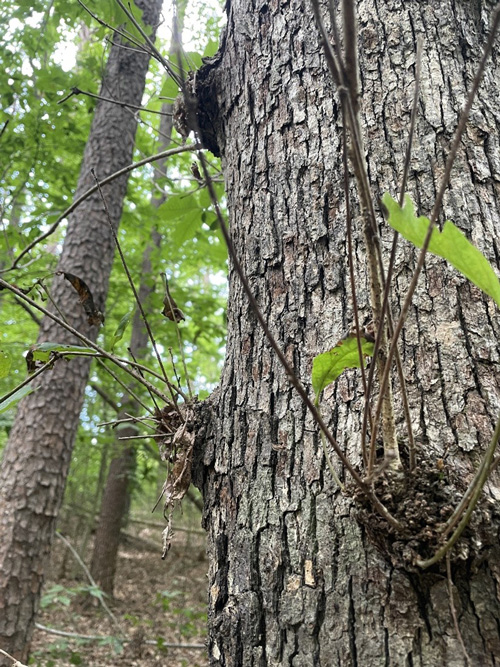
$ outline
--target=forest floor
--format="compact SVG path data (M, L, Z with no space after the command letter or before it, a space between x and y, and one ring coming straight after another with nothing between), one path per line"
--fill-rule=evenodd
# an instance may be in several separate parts
M65 552L66 548L60 540L56 540L51 566L42 597L42 608L37 618L37 623L47 627L82 636L78 637L59 636L37 628L34 634L30 664L42 667L63 667L74 665L93 667L118 666L205 667L208 663L205 646L206 630L207 574L208 564L205 554L205 538L201 530L190 532L177 532L165 561L161 560L161 528L146 527L125 538L121 546L115 581L115 599L108 604L120 628L105 611L96 596L88 593L89 583L82 569ZM129 641L120 641L120 629L126 637ZM169 644L185 645L178 649ZM194 644L197 648L186 647Z

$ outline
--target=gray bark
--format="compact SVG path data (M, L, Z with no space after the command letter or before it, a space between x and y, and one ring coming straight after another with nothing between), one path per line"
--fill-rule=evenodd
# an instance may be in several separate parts
M55 524L62 498L89 371L89 361L73 359L69 364L58 362L52 371L42 375L37 391L21 402L4 454L0 475L0 644L2 649L24 662L27 656L47 560L51 546ZM86 200L70 217L58 269L72 273L83 279L92 292L97 308L104 309L114 251L113 239L100 197L96 194ZM86 147L75 198L95 184L89 170L94 168L101 179L131 163L137 121L132 111L101 101L96 107L91 130ZM103 95L135 105L141 104L149 58L146 54L117 46L111 48L101 91ZM71 325L95 341L98 327L89 325L75 290L61 276L54 279L51 295ZM115 230L119 224L128 178L123 177L102 189ZM40 328L39 342L76 343L73 337L45 317ZM156 28L161 7L161 0L142 1L137 4L144 9L144 22ZM11 662L1 656L0 666Z
M295 393L257 323L235 274L230 270L227 355L220 388L212 399L194 473L204 495L210 562L209 585L209 648L211 665L461 666L467 664L451 615L444 566L422 573L410 564L397 541L374 546L380 534L378 518L361 512L350 484L345 496L336 488L326 467L316 426ZM249 282L272 331L302 382L309 385L313 356L332 347L353 325L348 269L343 187L340 111L318 39L309 4L305 1L248 3L232 0L228 9L228 26L219 55L199 75L200 122L206 141L223 159L232 236ZM402 172L413 91L416 36L423 34L422 91L409 190L420 214L430 214L452 133L474 74L489 26L492 3L436 3L360 0L358 7L361 60L361 110L372 190L378 198L387 190L396 197ZM491 435L499 406L499 316L492 302L442 261L429 257L401 344L423 483L436 476L437 460L444 458L443 486L450 495L461 493ZM494 263L498 257L500 155L498 106L500 75L497 47L481 87L445 199L443 216L453 220ZM483 534L480 519L452 556L454 599L461 634L473 665L497 665L500 661L499 621L498 485L489 483L480 514L493 529ZM358 373L349 371L325 395L322 408L341 447L359 464L359 437L363 400ZM415 250L400 241L393 295L393 308L397 313L407 290L415 260ZM357 214L354 239L362 321L370 317L363 236ZM442 501L425 494L423 518L431 523ZM384 227L383 241L387 259L393 235ZM395 391L396 407L401 415L400 395Z

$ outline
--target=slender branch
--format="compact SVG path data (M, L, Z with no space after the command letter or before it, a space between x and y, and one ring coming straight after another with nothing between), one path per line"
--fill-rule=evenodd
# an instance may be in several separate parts
M124 4L121 0L115 0L138 31L145 40L151 50L151 52L162 65L176 83L181 86L182 81L181 76L174 71L171 64L166 60L145 32L142 26L137 21L129 9Z
M65 322L60 318L37 303L13 285L0 278L0 287L4 288L9 290L51 319L65 329L71 333L89 347L95 350L102 356L110 361L119 367L135 379L141 384L155 393L160 398L168 404L169 400L167 396L146 380L139 374L125 366L125 364L102 348L94 342Z
M32 248L55 232L61 222L81 204L81 203L98 190L98 186L95 185L80 196L71 204L45 232L28 244L13 262L12 266L6 269L0 270L0 274L10 271L16 268L22 257L28 253ZM129 165L108 176L98 183L101 187L137 168L158 160L162 160L171 156L190 151L198 150L200 147L198 144L181 146L161 152Z
M446 537L455 527L458 523L463 513L469 505L483 473L487 458L483 457L473 478L463 496L460 502L446 522L442 533L442 537ZM489 467L488 475L491 473L495 462L493 461Z
M498 4L494 12L492 27L483 54L464 108L463 108L447 160L444 172L432 211L426 236L423 243L415 271L404 301L400 316L393 334L388 354L387 364L380 383L380 392L375 414L374 427L372 435L372 442L375 441L378 421L382 406L382 399L389 382L390 372L390 363L394 356L399 336L407 317L424 262L431 238L448 184L454 162L474 99L484 72L485 66L493 45L496 33L500 23L500 4Z
M0 140L8 126L10 119L7 119L4 123L0 131Z
M150 397L155 407L155 412L158 414L160 411L160 409L153 394L149 392ZM136 362L136 358L131 347L127 348L134 361ZM139 371L142 377L143 376L144 378L144 374L140 371Z
M90 584L95 588L99 588L87 567L76 550L68 539L58 531L56 531L56 536L64 543L71 553L82 569ZM105 601L102 595L98 597L99 601L115 626L124 637L125 635L120 623Z
M417 115L420 84L422 41L420 37L417 44L414 94L410 122L410 127L403 171L403 176L400 191L399 205L403 205L409 171ZM410 470L414 469L416 464L415 457L415 446L405 380L400 357L398 352L397 357L397 367L403 401L403 405L408 434L409 448ZM389 296L393 273L399 234L394 230L393 241L383 297L381 321L383 326L385 316L389 313ZM365 408L363 417L362 436L363 447L366 451L366 433L371 393L374 376L374 367L369 370L368 386L365 396ZM375 453L376 449L374 440L371 441L369 454L368 475L372 473L375 460ZM381 326L377 331L373 355L376 359L380 348L383 330ZM392 319L389 314L389 330L392 337L393 331Z
M126 40L136 45L139 51L144 53L151 57L153 55L150 50L147 49L144 44L138 41L129 31L114 27L102 19L91 11L81 0L76 0L86 12L95 20L101 25L105 27L124 38Z
M154 414L153 410L145 404L135 392L122 380L119 377L113 370L106 365L102 359L97 359L98 362L102 369L110 375L114 380L118 384L123 388L126 393L144 409L152 415ZM144 378L143 374L139 371L140 376Z
M62 350L57 353L62 357L90 357L95 358L98 363L100 363L104 370L113 377L113 379L119 383L131 397L147 410L153 414L150 410L133 391L130 387L120 380L118 376L105 365L100 357L101 355L95 352L74 351L70 350L66 351ZM154 371L134 361L117 357L113 358L126 366L130 365L139 371L142 378L144 378L144 372L148 372L162 382L166 382L164 378ZM177 386L173 385L175 389L176 393L185 400L187 400L186 396ZM91 382L91 385L108 403L110 399L105 397L104 393L99 391ZM116 405L113 401L110 405L114 409ZM116 411L119 411L118 406Z
M29 306L20 299L17 297L15 297L16 303L27 312L33 321L37 326L41 326L41 319L33 312Z
M12 667L27 667L27 666L20 662L15 658L5 651L1 649L0 650L0 654L4 655L4 656L13 661Z
M99 192L104 208L111 232L130 286L139 309L153 347L158 363L163 375L164 380L171 394L172 400L176 410L182 418L182 416L177 406L177 398L173 390L173 386L168 379L163 363L157 347L156 342L147 317L141 302L130 273L119 242L116 231L113 225L105 199L94 169L92 167L91 172L96 181Z
M118 414L120 410L120 407L97 383L91 382L90 387L102 398L104 402L108 405ZM98 426L102 426L99 423Z
M73 96L84 95L102 101L114 104L119 106L160 115L172 116L172 113L158 110L149 109L143 106L130 104L125 102L106 97L82 90L77 87L73 87L70 93L60 100L59 99L58 104L62 104Z
M132 423L130 424L140 423L149 428L156 430L156 427L152 425L147 423L146 419L153 420L156 424L157 420L153 417L141 417L127 416L126 418L116 419L111 421L98 423L97 427L111 426L114 428L116 425L124 423Z
M40 630L58 636L77 639L81 639L89 641L109 641L109 636L91 635L83 635L48 627L38 623L35 623L35 627ZM165 642L161 639L161 646L174 649L206 650L206 646L203 644L186 644ZM149 640L145 639L142 643L153 646L159 646L159 640ZM119 641L123 643L129 643L135 640L134 639L125 637L123 638L119 637Z
M352 219L350 203L348 162L346 129L344 123L342 133L343 143L344 190L346 207L346 224L348 251L349 275L351 290L354 317L357 345L361 371L362 383L365 396L367 396L367 383L365 370L364 357L362 350L361 332L359 318L359 314L355 276L354 269L354 256L352 240ZM368 461L365 439L363 437L361 441L363 461L366 467ZM367 405L369 410L368 400L365 398L365 410Z
M180 386L181 384L180 378L177 372L177 371L174 360L172 347L168 347L173 372L177 382L177 386Z
M364 234L366 246L368 268L370 279L370 299L375 326L379 327L381 322L382 296L385 286L384 267L373 199L371 192L363 146L361 126L349 92L350 86L338 46L338 35L335 35L336 42L335 47L330 44L319 6L319 0L311 0L321 42L324 48L325 55L332 77L336 81L340 78L338 89L343 113L347 112L344 117L344 122L349 125L352 152L351 158L358 188L362 218L364 222ZM383 421L384 445L387 456L391 458L391 467L398 469L402 468L397 443L392 388L388 382L381 397L383 398ZM381 327L381 344L379 353L374 360L381 377L386 369L387 347L386 327ZM332 25L335 26L334 10L330 2L329 6ZM356 30L355 16L350 24L349 30Z
M55 361L55 358L51 358L42 366L24 380L13 389L6 394L0 397L0 406L18 391L30 383L30 382L49 368L52 367Z
M118 440L131 440L157 438L164 439L165 437L165 433L159 433L157 434L146 434L130 436L124 436L118 437Z
M358 35L355 11L355 4L353 0L343 0L342 4L343 26L344 45L345 55L345 78L355 115L358 116L359 110L359 98Z
M193 395L187 367L182 337L179 325L175 316L175 307L172 301L168 285L168 280L166 274L161 274L164 281L165 289L165 293L170 310L174 316L173 321L176 331L179 346L179 350L185 374L189 398L192 399ZM171 357L175 375L179 384L179 379L176 372L172 357Z

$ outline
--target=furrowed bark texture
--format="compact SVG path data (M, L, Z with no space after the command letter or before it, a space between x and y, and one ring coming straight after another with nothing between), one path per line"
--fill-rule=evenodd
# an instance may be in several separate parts
M205 521L209 535L209 644L212 665L378 666L467 664L451 615L444 568L425 574L376 549L351 497L340 494L327 471L316 427L288 381L250 309L237 276L230 271L227 356L220 388L212 400L212 417L196 474L205 496ZM307 1L231 1L223 50L199 78L207 87L198 93L211 117L224 165L232 236L251 286L270 327L300 379L309 387L312 358L331 347L354 325L348 275L340 113ZM409 127L417 36L423 34L422 91L409 190L420 214L430 214L451 137L486 38L492 5L451 2L431 3L358 1L362 108L369 173L375 197L388 190L397 197ZM499 319L493 303L442 261L429 257L401 344L419 458L433 470L443 456L446 485L468 481L490 436L499 407L498 359ZM443 217L454 220L495 265L499 256L499 190L500 170L498 97L500 77L497 47L481 87L445 199ZM473 665L496 665L500 662L499 552L496 538L480 559L468 560L465 546L460 547L464 559L453 563L454 600L460 631ZM358 463L362 397L358 374L350 371L325 393L322 405L337 441ZM396 313L404 299L415 260L415 251L400 240L393 303ZM363 243L355 210L355 249L362 323L370 317ZM498 531L498 487L489 483L482 508L496 536ZM400 437L405 438L400 399L396 390ZM469 544L480 550L480 533L469 534ZM385 229L382 238L387 255L393 234Z
M22 661L26 661L42 584L44 570L51 547L55 523L62 498L89 371L89 360L73 359L70 363L56 362L54 369L41 376L38 390L22 401L5 451L0 475L0 647ZM70 218L58 269L78 276L89 286L98 309L104 310L114 252L114 243L100 196L96 193L83 202ZM75 197L80 196L95 183L89 169L94 168L101 179L131 163L137 121L133 113L117 105L102 102L97 105L84 156ZM149 59L147 55L115 45L111 49L101 90L103 95L135 105L141 104ZM52 288L52 296L70 324L95 341L98 327L89 325L77 294L68 282L60 276L55 278ZM128 179L123 177L102 189L113 224L118 228ZM76 343L73 337L45 317L40 330L38 342ZM161 0L146 0L137 4L144 10L144 22L156 27L161 6ZM0 665L10 665L11 661L0 655Z

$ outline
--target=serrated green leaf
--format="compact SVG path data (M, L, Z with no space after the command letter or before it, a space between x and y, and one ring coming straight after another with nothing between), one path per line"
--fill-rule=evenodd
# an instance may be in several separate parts
M488 295L500 306L500 282L489 262L484 256L451 221L446 221L441 232L438 228L433 230L428 251L446 260L456 269ZM419 248L422 247L430 222L428 218L421 216L417 218L414 212L414 206L410 197L406 194L403 208L386 192L382 200L389 213L388 220L389 224L405 238Z
M8 376L11 366L11 358L7 353L0 349L0 378L4 378Z
M313 359L312 382L317 404L321 392L330 384L335 381L344 370L348 368L360 368L360 361L356 336L350 334L348 337L339 341L335 347L324 353L318 355ZM364 356L372 356L374 344L363 337L361 338L362 348L362 352Z
M114 333L111 343L111 351L112 353L117 342L121 340L133 314L133 310L124 315L120 321L116 330Z

